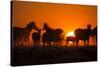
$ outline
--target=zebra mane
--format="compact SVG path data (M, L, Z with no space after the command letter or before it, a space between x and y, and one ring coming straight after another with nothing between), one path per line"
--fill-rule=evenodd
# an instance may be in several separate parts
M44 23L44 28L42 29L46 29L44 30L49 31L54 30L54 29L50 27L47 23Z

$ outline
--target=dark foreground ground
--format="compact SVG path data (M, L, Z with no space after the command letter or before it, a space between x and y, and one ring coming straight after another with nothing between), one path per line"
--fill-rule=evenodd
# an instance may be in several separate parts
M62 63L67 63L78 62L93 61L97 61L97 47L93 47L94 46L90 47L53 47L37 48L28 48L24 47L24 48L19 47L21 48L17 47L12 49L11 58L11 65L15 66L24 65L34 65L43 64L47 64Z

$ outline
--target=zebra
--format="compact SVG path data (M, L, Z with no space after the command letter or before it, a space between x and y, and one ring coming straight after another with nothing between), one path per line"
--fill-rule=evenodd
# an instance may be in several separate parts
M86 46L89 45L89 40L91 32L91 25L89 25L91 24L87 25L87 29L79 29L81 28L76 29L74 33L76 38L76 46L78 46L78 44L79 40L83 40L84 42L85 47ZM87 45L86 43L87 41Z
M40 36L41 32L41 29L38 29L37 32L33 32L32 34L33 44L34 42L34 47L38 47L37 46L39 47L40 41L41 34Z
M37 27L34 21L31 22L26 25L27 26L23 28L17 27L12 27L12 43L16 45L19 45L21 43L23 45L29 45L29 37L30 33L32 30L33 29L37 29Z
M47 31L43 34L42 38L43 44L44 47L46 43L47 42L51 47L51 43L54 42L58 42L64 39L64 35L61 34L65 32L63 30L59 28L55 29L49 27L47 23L44 23L44 25L43 30Z

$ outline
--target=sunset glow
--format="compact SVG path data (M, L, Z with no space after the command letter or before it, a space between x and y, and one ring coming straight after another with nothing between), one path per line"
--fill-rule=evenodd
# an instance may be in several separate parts
M71 44L73 44L73 42L71 41L68 42Z
M69 36L73 36L74 37L75 36L74 31L70 31L72 32L68 32L66 36L66 37Z
M86 29L88 24L91 24L91 27L94 28L97 24L96 25L97 19L97 7L95 6L89 5L91 6L86 5L82 5L70 4L64 4L50 3L34 2L23 2L16 1L12 3L12 5L14 8L12 10L12 26L17 27L25 28L28 23L32 21L34 21L36 25L39 29L43 29L43 26L45 22L47 23L50 28L54 29L58 29L58 28L63 30L66 35L64 36L66 37L70 36L74 37L75 36L74 31L75 30L79 28L84 29ZM30 35L31 39L30 37L30 41L32 41L32 37ZM94 41L92 38L91 43L92 41L94 45ZM82 43L83 45L83 42L79 42Z

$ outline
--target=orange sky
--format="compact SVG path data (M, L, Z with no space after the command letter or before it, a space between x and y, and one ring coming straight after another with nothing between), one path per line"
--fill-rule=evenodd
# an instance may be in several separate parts
M31 2L15 1L14 0L13 5L12 21L13 26L21 27L25 27L27 23L29 23L31 21L35 21L37 25L39 28L43 28L43 23L46 22L53 28L59 28L63 29L65 33L69 33L67 32L72 31L76 29L77 28L86 28L87 23L88 24L91 24L93 28L94 26L95 28L97 21L97 7L95 6L84 5L83 7L83 5L63 4L47 3Z

